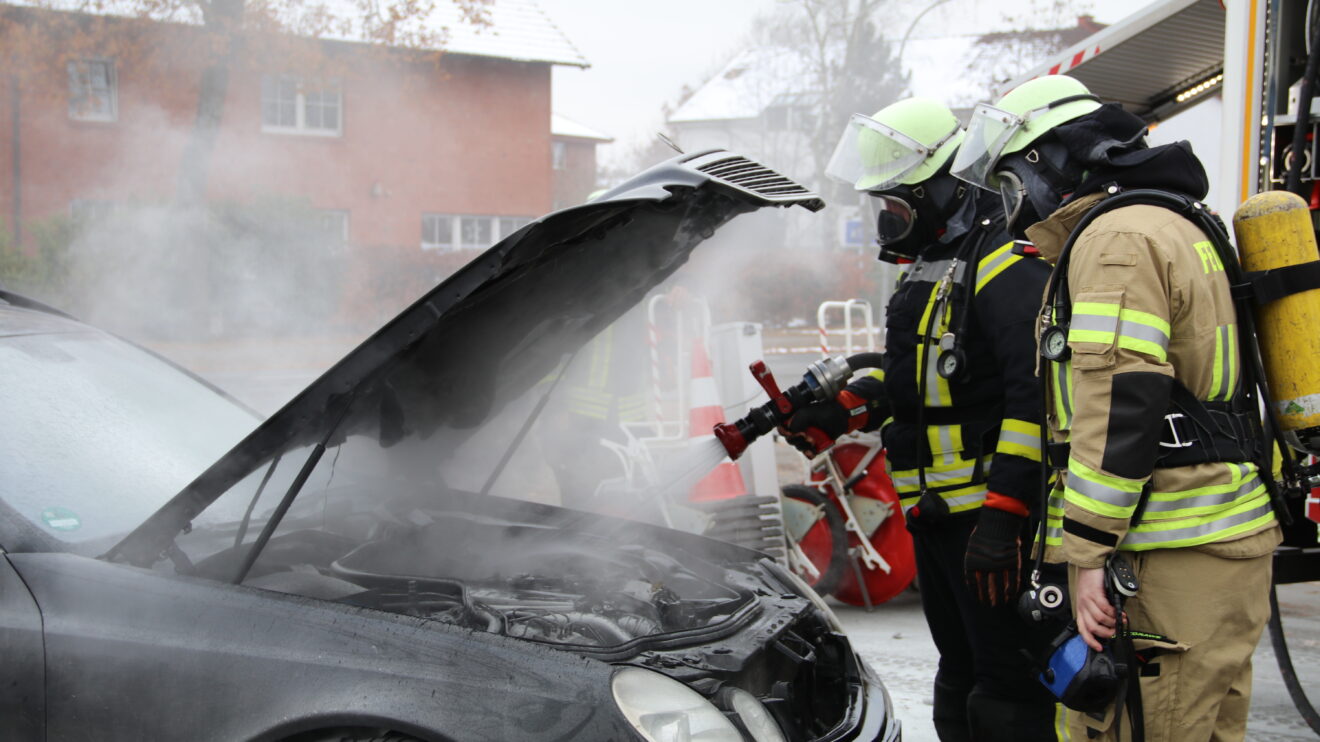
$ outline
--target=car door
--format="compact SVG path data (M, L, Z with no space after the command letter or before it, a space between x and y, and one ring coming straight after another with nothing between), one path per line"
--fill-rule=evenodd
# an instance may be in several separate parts
M0 549L0 657L5 658L0 664L0 733L0 739L20 741L45 739L45 672L41 614L32 595L9 561L7 555Z

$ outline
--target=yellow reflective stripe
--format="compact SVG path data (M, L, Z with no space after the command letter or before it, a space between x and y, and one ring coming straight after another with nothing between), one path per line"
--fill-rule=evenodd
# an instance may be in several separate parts
M977 280L973 293L978 293L992 280L1007 268L1022 258L1012 253L1013 242L1009 242L987 255L978 263L977 272Z
M1208 398L1214 400L1221 398L1224 393L1224 379L1226 367L1224 355L1224 328L1221 326L1216 329L1214 355L1211 383Z
M944 500L951 513L975 509L983 504L988 490L982 482L958 488L940 491L935 493ZM918 502L920 498L918 493L900 498L900 504L905 512Z
M1068 463L1068 474L1065 495L1066 501L1087 511L1101 516L1124 519L1130 518L1136 506L1144 482L1103 474L1087 467L1071 456Z
M1224 361L1226 382L1223 391L1223 399L1230 399L1236 391L1238 370L1238 358L1237 329L1235 324L1231 323L1222 327L1225 348Z
M1075 303L1068 336L1069 342L1086 342L1106 345L1114 343L1116 335L1118 346L1150 355L1161 361L1166 360L1170 331L1170 324L1159 316L1139 310L1121 308L1116 304L1080 301Z
M926 401L927 406L950 407L952 403L947 380L937 374L936 366L939 350L938 343L927 344L925 339L933 335L936 342L948 327L950 308L950 302L937 302L939 282L933 285L918 327L917 377L919 381L925 373L926 385ZM942 304L940 313L939 324L934 333L930 333L933 312L937 304Z
M1055 703L1054 731L1057 742L1071 742L1071 738L1069 728L1069 710L1060 703Z
M1274 512L1262 485L1259 495L1243 502L1222 513L1212 516L1143 522L1131 528L1118 548L1122 550L1137 551L1161 548L1177 548L1227 540L1233 537L1267 525L1274 520Z
M885 380L885 373L883 369L876 369L867 374L872 378L874 378L882 382Z
M1258 474L1258 466L1250 463L1220 463L1230 474L1230 482L1209 485L1178 491L1154 491L1146 507L1144 520L1151 517L1162 519L1190 517L1213 514L1224 511L1235 504L1255 497L1264 491L1264 485Z
M1052 370L1050 377L1056 416L1058 420L1060 430L1066 430L1070 428L1072 404L1070 383L1071 361L1060 362L1047 362Z
M1037 462L1041 461L1041 451L1040 442L1041 426L1037 424L1014 419L1006 419L1002 421L996 452L1020 456Z
M1201 241L1192 244L1195 250L1196 250L1201 260L1205 274L1215 272L1222 272L1224 267L1212 243L1208 241Z

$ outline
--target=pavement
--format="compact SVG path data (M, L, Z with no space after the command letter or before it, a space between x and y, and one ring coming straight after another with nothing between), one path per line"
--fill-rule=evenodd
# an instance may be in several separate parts
M835 603L835 609L861 655L883 677L903 726L905 742L937 742L931 722L931 685L938 657L920 608L919 596L911 589L869 613L863 609ZM280 340L273 352L271 344L243 341L197 344L155 344L153 349L194 370L264 414L272 413L362 339L337 336L306 340ZM1254 689L1246 739L1254 742L1299 742L1317 739L1297 714L1283 683L1267 632L1254 656ZM1303 687L1312 689L1313 700L1320 705L1320 582L1279 587L1285 631ZM811 331L797 331L771 336L765 344L781 351L765 358L781 383L795 383L809 362L818 357L818 337ZM802 467L792 449L781 443L778 456L781 481L798 481Z

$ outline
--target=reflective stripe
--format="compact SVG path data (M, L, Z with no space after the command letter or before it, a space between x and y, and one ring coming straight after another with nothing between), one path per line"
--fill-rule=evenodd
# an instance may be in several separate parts
M1251 476L1244 481L1239 478L1232 482L1224 484L1207 486L1179 492L1154 492L1151 496L1144 512L1151 514L1159 514L1166 518L1194 517L1218 513L1233 503L1258 496L1265 492L1263 481L1252 471Z
M1170 329L1168 322L1154 314L1126 308L1120 309L1119 305L1096 302L1077 302L1074 306L1074 312L1070 325L1068 337L1069 342L1089 342L1108 345L1114 343L1116 332L1118 346L1150 355L1161 361L1166 360Z
M876 369L867 374L872 378L874 378L882 382L885 380L885 373L883 369Z
M938 284L932 287L918 327L917 377L919 381L925 374L925 401L927 406L936 407L952 407L952 401L947 380L940 376L937 371L937 361L939 352L938 339L948 327L949 321L950 305L948 301L938 302ZM938 309L940 314L938 327L931 333L931 325L935 320L932 315ZM925 339L931 336L935 343L927 344Z
M1068 502L1100 516L1118 518L1130 518L1138 500L1144 482L1107 475L1094 471L1070 456L1068 464L1068 473L1065 497Z
M1251 498L1227 512L1206 518L1184 519L1144 522L1132 528L1118 547L1122 550L1143 550L1191 546L1218 541L1268 525L1274 518L1272 507L1262 486L1260 496Z
M1040 440L1041 427L1037 424L1014 419L1006 419L1002 422L995 453L1000 453L1020 456L1037 462L1041 461L1041 453Z
M977 280L973 293L978 293L992 280L1008 267L1022 258L1011 252L1014 243L1010 242L990 253L979 262L976 275Z
M981 506L984 502L987 490L983 483L935 493L945 501L951 513L961 512L971 510ZM905 514L920 500L919 495L915 494L901 498L900 503Z
M958 465L962 458L958 455L964 450L961 432L961 425L933 425L927 427L927 442L935 465L934 469L939 470Z
M918 260L903 276L904 281L921 281L933 283L938 283L948 271L950 265L954 259L948 258L940 260L932 261ZM960 261L954 271L953 282L958 282L962 279L966 266L965 261Z
M1070 429L1072 413L1072 404L1070 380L1071 368L1071 361L1059 362L1048 362L1053 368L1052 381L1055 406L1055 413L1058 419L1059 429L1063 431Z

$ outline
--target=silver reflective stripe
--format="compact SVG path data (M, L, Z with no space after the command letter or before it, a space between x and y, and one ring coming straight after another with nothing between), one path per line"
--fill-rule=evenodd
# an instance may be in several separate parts
M936 426L937 433L940 445L942 451L940 463L944 466L951 466L957 464L957 453L954 449L950 426Z
M987 491L983 489L977 492L953 497L945 497L944 499L950 508L959 508L957 507L981 503L985 500Z
M1002 442L1006 441L1034 449L1040 451L1040 437L1000 428L999 440Z
M1115 507L1124 508L1134 507L1140 495L1140 491L1129 492L1087 479L1078 472L1070 471L1067 480L1067 488L1092 499Z
M1163 513L1187 509L1227 505L1249 494L1254 490L1262 486L1263 482L1257 476L1253 476L1236 489L1221 493L1206 494L1174 499L1155 499L1159 497L1177 493L1154 493L1147 505L1146 513Z
M1113 316L1079 313L1073 315L1069 327L1070 329L1114 333L1118 325L1118 318Z
M1120 334L1126 337L1149 342L1157 345L1167 351L1169 339L1168 335L1159 329L1141 323L1130 321L1122 321L1120 327Z
M950 258L933 261L918 260L905 274L904 280L913 281L921 281L935 283L942 279L947 272L954 259ZM953 282L960 282L967 267L965 261L960 261L954 271Z
M1130 530L1120 546L1136 546L1200 538L1250 522L1271 513L1271 506L1267 498L1260 506L1229 517L1219 518L1206 523L1173 529L1149 531L1137 530Z

